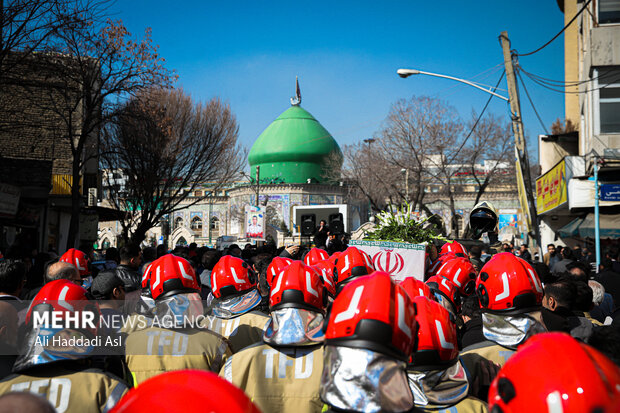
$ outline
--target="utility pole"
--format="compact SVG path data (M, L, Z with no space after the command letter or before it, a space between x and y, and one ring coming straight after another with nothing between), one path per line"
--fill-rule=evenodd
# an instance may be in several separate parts
M403 168L402 167L401 172L403 172L405 176L405 201L408 205L409 201L409 169L407 168Z
M511 113L513 134L515 138L515 150L517 161L517 183L521 207L525 214L529 233L533 232L537 246L540 248L540 238L536 207L532 189L530 168L524 135L519 98L514 70L513 58L510 49L510 41L506 31L503 31L500 36L503 53L509 97Z
M213 213L212 208L213 198L212 200L213 193L212 189L209 193L209 211L207 224L208 226L208 230L209 244L211 247L212 243L212 230L211 226L212 214Z
M368 160L369 165L370 165L371 155L371 144L376 141L375 140L374 138L367 138L369 139L364 139L363 142L368 144L367 158ZM370 197L370 195L368 195L368 217L369 221L372 213L372 205ZM371 182L369 176L368 181L368 186L367 191L370 192L370 188Z
M259 192L260 186L259 182L260 176L260 166L257 165L256 168L256 206L258 207L260 206L259 197Z

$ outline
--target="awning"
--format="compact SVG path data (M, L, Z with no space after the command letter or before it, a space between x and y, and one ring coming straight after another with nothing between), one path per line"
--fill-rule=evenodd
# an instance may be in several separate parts
M99 206L94 207L87 207L86 209L91 211L95 211L99 217L99 221L119 221L127 218L127 212L118 210L111 208Z
M568 238L595 238L594 217L594 213L589 213L583 218L577 218L558 230L559 237ZM616 239L620 238L620 214L606 215L599 215L600 234L600 238L607 238Z

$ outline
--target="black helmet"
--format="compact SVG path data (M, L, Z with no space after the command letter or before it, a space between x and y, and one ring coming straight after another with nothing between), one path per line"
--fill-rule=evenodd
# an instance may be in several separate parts
M476 205L472 210L469 217L470 223L470 227L473 233L473 238L478 239L486 232L493 232L497 226L498 218L495 208L489 201L483 201Z

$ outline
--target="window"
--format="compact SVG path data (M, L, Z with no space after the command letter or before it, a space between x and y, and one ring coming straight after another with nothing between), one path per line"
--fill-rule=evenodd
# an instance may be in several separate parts
M198 216L196 216L192 219L191 224L191 229L195 231L201 231L202 229L202 219Z
M183 226L183 218L181 217L176 217L174 223L174 227L175 229L180 227Z
M212 217L210 220L210 235L211 237L215 237L219 236L219 219L216 217Z
M194 196L196 197L200 197L202 196L202 192L201 190L198 190L194 191Z
M620 68L602 68L597 70L599 99L599 127L600 133L620 133Z
M219 219L216 217L212 217L211 220L210 224L211 226L211 230L218 231L219 229Z
M620 23L620 0L599 0L598 5L598 20L599 24Z

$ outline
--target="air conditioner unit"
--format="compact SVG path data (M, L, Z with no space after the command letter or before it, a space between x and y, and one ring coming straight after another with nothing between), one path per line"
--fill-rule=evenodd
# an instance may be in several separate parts
M97 206L97 188L89 188L88 191L88 206L91 207Z

